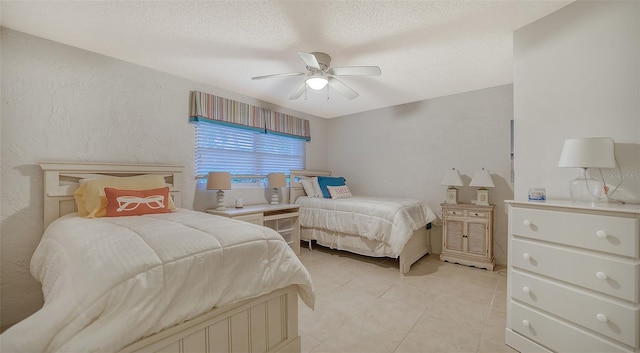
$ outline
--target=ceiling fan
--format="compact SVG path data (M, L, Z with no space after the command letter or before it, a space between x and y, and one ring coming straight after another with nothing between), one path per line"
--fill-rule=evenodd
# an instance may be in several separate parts
M289 98L290 100L294 100L298 98L305 92L306 86L315 90L320 90L328 85L348 99L351 100L359 96L359 94L334 76L381 76L381 69L377 66L358 66L330 67L331 58L328 54L320 52L314 52L310 53L298 52L299 55L306 64L307 73L299 72L276 74L252 77L252 80L257 80L269 78L306 75L305 80L299 84Z

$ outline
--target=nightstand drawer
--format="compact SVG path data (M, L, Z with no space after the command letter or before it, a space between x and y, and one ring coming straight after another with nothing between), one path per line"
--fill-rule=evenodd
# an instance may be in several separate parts
M511 265L515 267L550 277L634 302L638 302L638 278L640 274L639 264L631 261L618 260L613 258L542 243L536 243L519 239L512 239Z
M510 286L512 298L563 318L582 326L595 331L631 346L636 346L640 333L639 321L640 317L640 309L626 306L556 282L514 270L512 273Z
M628 218L567 212L514 208L511 215L511 231L513 235L568 245L631 257L638 257L640 250L640 238L638 228L638 220L634 218Z
M469 210L467 212L467 217L476 218L487 218L488 216L488 214L484 212L481 212Z
M593 353L614 352L631 352L630 350L626 350L620 346L615 345L583 330L569 325L540 312L531 309L512 301L510 304L511 310L509 319L509 324L512 330L536 342L544 342L544 346L555 352L570 353L585 353L589 352Z

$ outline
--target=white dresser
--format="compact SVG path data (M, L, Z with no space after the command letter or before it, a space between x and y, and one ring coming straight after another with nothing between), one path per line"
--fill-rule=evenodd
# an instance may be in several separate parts
M595 207L560 201L549 201L542 203L507 201L509 208L509 229L507 315L505 340L506 344L521 352L598 352L640 352L640 205L606 205Z

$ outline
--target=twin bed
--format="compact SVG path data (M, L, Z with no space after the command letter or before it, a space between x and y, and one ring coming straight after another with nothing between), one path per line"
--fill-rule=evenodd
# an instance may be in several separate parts
M308 242L314 241L323 246L367 256L398 258L400 271L405 274L409 271L412 264L431 251L429 230L430 223L437 218L430 208L423 201L403 198L379 198L358 196L335 199L319 197L309 197L301 182L306 179L331 176L331 172L319 171L295 170L290 173L290 203L300 205L299 213L301 228L301 239Z
M3 352L14 352L300 352L301 348L298 332L298 296L312 308L315 299L310 276L295 254L278 233L266 227L180 208L180 191L182 167L161 165L84 164L69 163L41 163L45 178L44 199L44 223L46 231L33 257L31 272L42 284L45 301L43 308L0 335ZM78 216L73 194L81 182L106 177L130 177L139 175L160 175L165 181L177 209L173 212L129 217L107 217L88 219Z

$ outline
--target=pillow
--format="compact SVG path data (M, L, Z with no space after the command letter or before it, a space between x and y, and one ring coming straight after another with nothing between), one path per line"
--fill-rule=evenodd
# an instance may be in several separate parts
M302 185L305 192L308 197L323 197L322 192L318 183L318 178L316 177L312 177L314 178L305 178L301 180Z
M106 216L107 200L105 195L104 188L107 187L125 190L145 190L166 187L166 182L162 175L153 174L128 177L108 177L91 179L79 186L74 193L79 216L87 218L102 217ZM169 209L176 210L173 201L169 197Z
M327 188L330 194L332 200L333 199L337 199L344 198L353 197L347 185L342 185L344 186L327 186Z
M147 214L170 213L168 202L169 198L169 187L143 190L122 190L113 188L105 187L104 191L108 202L106 212L106 217L131 216L137 216Z
M330 198L331 196L328 191L327 186L341 186L346 185L346 181L345 178L341 177L331 177L319 176L318 178L318 182L324 198Z

